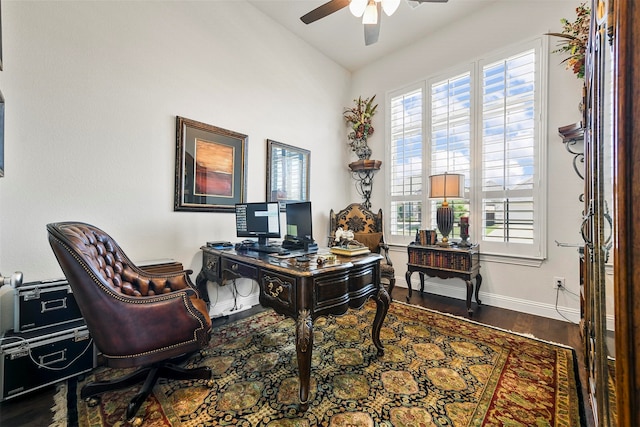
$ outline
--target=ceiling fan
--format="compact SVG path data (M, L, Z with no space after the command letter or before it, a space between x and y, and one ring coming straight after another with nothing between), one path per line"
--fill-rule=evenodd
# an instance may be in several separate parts
M351 12L354 16L363 18L365 45L370 45L378 41L380 29L381 13L382 9L387 16L391 16L396 10L399 5L401 0L331 0L304 15L300 19L306 24L310 24L348 6ZM408 3L414 7L425 2L430 2L445 3L449 0L407 0Z

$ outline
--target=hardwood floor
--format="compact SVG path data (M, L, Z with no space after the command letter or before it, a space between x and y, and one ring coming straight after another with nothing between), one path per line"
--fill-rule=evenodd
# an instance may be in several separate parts
M515 332L531 334L540 339L571 346L576 350L579 368L583 399L587 395L585 370L582 356L583 348L578 326L570 323L489 306L477 306L473 303L474 313L472 319L479 322ZM50 386L43 389L0 403L0 425L10 427L27 426L47 426L51 421L51 414L50 409L53 405L53 397L55 390L55 386ZM425 293L414 292L409 303L460 316L467 317L465 301ZM216 319L215 324L227 323L252 314L258 311L262 308L258 306L249 310L221 319ZM395 288L393 294L395 300L406 302L407 289L403 288ZM587 427L595 427L589 403L585 400L585 412L587 419Z

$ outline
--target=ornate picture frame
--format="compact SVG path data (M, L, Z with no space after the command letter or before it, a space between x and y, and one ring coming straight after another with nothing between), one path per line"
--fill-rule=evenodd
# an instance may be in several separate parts
M310 182L309 178L310 170L310 151L272 140L267 139L267 161L266 200L270 202L279 202L281 212L286 210L286 203L308 201L309 199Z
M247 148L248 139L247 135L177 116L176 121L176 155L174 211L234 212L235 204L245 202L246 192Z

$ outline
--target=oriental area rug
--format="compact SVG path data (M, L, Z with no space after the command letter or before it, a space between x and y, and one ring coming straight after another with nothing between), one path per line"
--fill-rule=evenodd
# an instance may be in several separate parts
M304 414L297 409L298 382L295 349L295 322L267 310L242 320L215 328L206 355L194 355L187 365L208 365L214 373L213 386L196 382L160 381L141 409L145 426L247 426L292 427L331 426L335 427L402 426L580 426L585 424L574 349L479 324L475 322L394 301L380 333L386 352L378 359L370 335L376 305L370 302L362 310L352 310L340 317L319 318L315 322L310 407ZM85 381L121 376L123 372L99 367L81 383L72 380L60 387L54 415L59 425L100 426L122 426L127 403L137 388L103 394L100 405L90 407L77 396Z

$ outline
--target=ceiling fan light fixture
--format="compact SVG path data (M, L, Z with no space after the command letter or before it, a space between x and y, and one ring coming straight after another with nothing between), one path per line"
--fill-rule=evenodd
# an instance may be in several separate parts
M399 6L400 2L400 0L382 0L382 8L387 16L390 16L396 11Z
M362 23L365 24L377 24L378 20L378 15L377 8L375 4L374 0L369 0L363 15L363 19Z
M363 14L367 5L367 0L351 0L349 4L349 9L352 14L356 17L362 17Z

